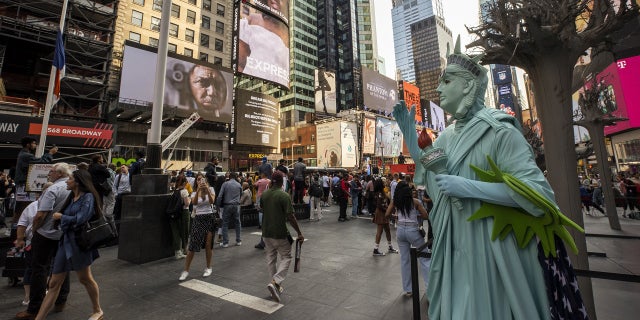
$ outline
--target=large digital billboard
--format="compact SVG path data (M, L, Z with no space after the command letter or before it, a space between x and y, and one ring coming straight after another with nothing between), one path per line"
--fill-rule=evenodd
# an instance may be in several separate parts
M164 113L170 112L170 108L175 109L176 116L187 117L197 111L204 120L227 123L231 123L233 86L233 75L231 71L219 66L196 60L184 60L169 56L167 60L166 79L164 90ZM154 73L156 68L157 56L154 48L126 42L124 50L119 100L122 103L128 103L135 104L146 103L151 107L154 97Z
M640 56L628 57L630 58L621 59L612 64L597 76L598 81L603 82L602 87L606 89L600 96L599 103L601 107L608 110L612 110L611 115L615 117L628 118L628 121L620 121L616 125L605 127L605 135L609 135L615 133L632 128L640 128L640 89ZM610 101L612 97L615 101Z
M446 122L444 110L432 101L430 101L430 119L429 124L430 128L436 131L440 132L444 130L446 126Z
M363 146L362 146L364 154L373 154L375 150L375 119L364 117L363 138Z
M398 86L396 81L368 68L363 67L362 70L363 92L363 102L367 109L382 110L389 114L392 112L393 108L398 101Z
M289 17L289 0L249 0L239 3L239 19L237 29L237 51L233 52L236 60L237 72L253 77L276 83L287 88L289 87L290 73L289 58L290 54Z
M341 125L341 121L334 121L332 122L324 123L316 125L317 151L317 162L319 167L342 167L342 149L340 135Z
M375 152L375 156L397 157L402 150L403 141L403 137L399 127L396 121L378 117L376 120L376 128L375 137L376 135Z
M512 81L511 69L510 66L506 65L499 64L491 65L493 80L493 84L495 85L499 85L510 84Z
M426 118L425 111L421 105L420 98L420 92L417 86L406 81L401 81L402 96L409 110L415 105L416 111L415 116L415 120L419 122L424 122Z
M315 92L315 108L316 112L321 112L334 114L337 112L336 101L336 82L335 73L327 71L323 69L315 69L315 84L314 88Z
M340 137L342 152L342 167L347 168L352 168L356 166L357 160L357 152L358 154L357 145L357 124L354 122L341 122L340 133L341 133Z
M277 99L271 96L264 94L241 89L237 89L236 96L236 105L235 112L236 120L234 128L235 130L235 139L234 143L239 144L277 148L279 144L280 123L279 118L279 103Z

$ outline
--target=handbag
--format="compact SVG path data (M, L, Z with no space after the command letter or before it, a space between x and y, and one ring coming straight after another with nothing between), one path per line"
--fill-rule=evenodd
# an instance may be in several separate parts
M113 220L107 220L104 216L100 215L100 217L92 221L88 221L76 230L75 238L78 248L84 251L93 250L114 240L118 237L117 229Z

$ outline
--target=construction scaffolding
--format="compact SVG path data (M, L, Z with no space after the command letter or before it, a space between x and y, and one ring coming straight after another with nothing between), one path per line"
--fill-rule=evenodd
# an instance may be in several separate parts
M69 0L64 31L66 63L66 74L61 83L61 98L51 113L55 117L101 120L105 118L110 96L108 89L116 17L118 4L117 0L92 1L88 0ZM44 105L55 45L56 33L61 15L63 0L30 1L16 0L0 0L0 47L5 47L1 76L5 83L7 95L12 97L36 100Z

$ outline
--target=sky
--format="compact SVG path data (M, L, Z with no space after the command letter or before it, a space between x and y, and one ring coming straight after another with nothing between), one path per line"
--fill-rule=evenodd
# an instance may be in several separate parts
M460 34L463 48L472 38L468 34L465 28L465 24L470 27L478 26L479 0L441 0L446 25L452 32L454 40ZM391 14L392 0L372 0L375 12L378 52L385 60L385 70L384 74L388 77L395 79L395 57L393 45L381 45L393 43L393 32ZM420 1L431 1L429 0L417 0ZM464 10L457 10L460 8L464 8Z

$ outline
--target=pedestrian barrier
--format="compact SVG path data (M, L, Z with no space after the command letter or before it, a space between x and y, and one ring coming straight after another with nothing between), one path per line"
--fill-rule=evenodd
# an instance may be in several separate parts
M413 320L421 320L420 309L420 301L417 259L420 258L431 258L431 253L424 251L427 247L428 243L424 243L423 245L417 248L412 247L410 250L411 278L411 283L413 295L412 294L413 306Z

